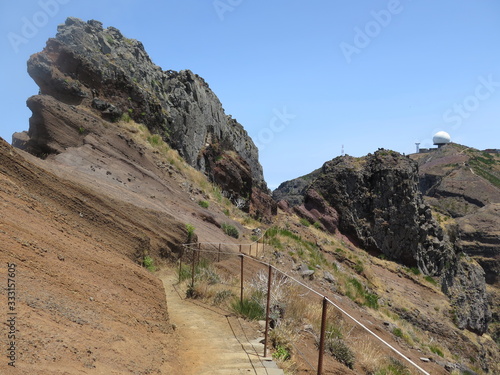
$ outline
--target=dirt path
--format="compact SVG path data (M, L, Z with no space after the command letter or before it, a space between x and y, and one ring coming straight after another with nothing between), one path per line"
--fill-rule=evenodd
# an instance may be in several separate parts
M263 353L263 346L260 342L260 333L255 328L250 330L246 322L234 317L220 313L209 307L181 297L175 287L176 281L176 275L171 271L164 271L159 276L164 284L167 300L170 322L176 326L176 331L179 336L178 359L183 375L206 375L210 374L231 375L243 374L250 375L276 375L283 374L282 370L273 368L274 362L262 357Z

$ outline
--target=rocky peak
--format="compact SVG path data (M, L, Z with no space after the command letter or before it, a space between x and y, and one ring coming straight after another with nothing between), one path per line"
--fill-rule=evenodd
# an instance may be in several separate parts
M416 163L401 155L392 151L380 150L363 158L340 157L324 164L321 173L309 187L320 193L340 215L339 229L360 244L366 249L375 253L381 253L391 259L396 259L411 267L417 266L427 274L435 274L440 272L447 261L443 231L433 219L429 207L425 206L418 190L418 175Z
M141 42L124 37L115 27L103 28L102 23L94 20L86 22L76 18L68 18L64 24L59 26L56 37L48 40L46 47L42 52L33 55L28 62L28 72L40 88L40 96L49 96L63 104L70 105L76 111L96 114L107 122L132 120L145 125L153 134L158 134L191 165L206 174L235 200L245 200L247 209L259 216L269 215L275 206L268 196L265 207L257 207L253 204L252 195L259 190L257 202L261 202L268 191L258 159L258 150L241 124L225 113L220 101L202 78L188 70L178 72L170 70L164 71L152 62ZM50 124L50 119L44 117L46 100L33 97L28 100L28 105L33 112L28 137L19 135L14 137L14 144L36 154L61 152L60 141L61 131Z
M416 162L396 152L382 149L361 158L346 156L336 158L324 164L322 168L302 178L282 184L273 194L286 200L291 207L299 201L293 210L309 220L316 220L330 231L338 230L359 246L376 255L382 254L386 257L402 263L410 267L418 267L424 274L439 277L443 280L443 289L450 297L456 306L457 324L462 328L467 328L475 332L484 333L491 316L488 308L483 270L472 259L459 257L453 244L433 217L431 208L425 204L419 189L418 166ZM303 199L298 199L297 195L302 195ZM301 192L296 189L302 187Z

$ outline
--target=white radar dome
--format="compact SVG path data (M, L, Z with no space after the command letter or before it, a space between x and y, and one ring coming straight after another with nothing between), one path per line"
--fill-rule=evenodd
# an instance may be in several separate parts
M433 141L434 145L440 145L447 144L451 142L451 138L450 136L447 132L441 131L440 131L433 136Z

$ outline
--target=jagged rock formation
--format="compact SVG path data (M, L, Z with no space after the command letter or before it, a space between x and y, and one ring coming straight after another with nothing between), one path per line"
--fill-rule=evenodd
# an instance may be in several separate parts
M49 40L44 50L32 56L28 63L28 72L40 88L40 95L28 99L28 105L33 112L28 134L16 134L12 143L38 156L62 152L67 148L83 141L74 136L75 130L83 133L90 130L98 117L107 122L131 119L146 126L152 133L157 134L178 151L188 163L205 173L226 192L233 201L243 201L247 210L260 217L271 215L276 207L267 195L268 190L264 180L256 146L240 124L225 113L219 100L202 78L188 70L177 72L169 70L164 71L152 62L140 41L126 38L114 27L104 29L101 23L94 20L87 22L74 18L68 18L65 24L59 26L57 36ZM63 107L65 112L73 112L71 123L51 114Z
M410 155L419 165L420 188L427 204L435 210L437 218L456 240L455 245L457 249L469 255L480 264L484 271L486 282L491 285L489 291L490 307L492 311L492 321L490 334L494 337L496 341L500 343L500 308L498 302L500 290L500 157L498 153L481 151L458 144L448 144L429 153Z
M273 191L273 197L277 202L284 200L292 207L302 205L304 202L304 192L311 182L315 178L321 173L321 169L317 169L309 174L293 180L283 182L277 189Z
M500 222L500 155L492 153L483 152L456 144L449 144L430 153L410 155L419 164L420 188L427 204L440 213L438 217L446 224L449 217L455 218L457 226L453 229L458 240L457 244L461 250L470 255L481 264L486 273L486 279L489 284L500 284L499 274L500 268L500 231L498 223Z
M318 204L310 205L311 197L316 197L313 201L323 206L322 211L326 212L328 207L328 222L333 223L331 219L333 210L338 214L338 228L325 225L324 221L318 220L330 231L337 229L367 251L377 254L383 254L390 259L394 259L410 267L418 267L424 274L443 277L443 289L451 297L456 308L456 318L458 326L480 333L484 333L490 320L483 273L479 266L472 260L459 258L453 246L442 229L434 219L430 207L425 205L418 187L418 166L414 161L395 152L382 149L363 158L339 157L324 164L322 168L302 179L282 184L273 195L287 200L288 190L292 187L289 205L302 201L296 197L302 195L304 203L296 207L295 211L308 219L319 211ZM305 186L299 194L296 186Z

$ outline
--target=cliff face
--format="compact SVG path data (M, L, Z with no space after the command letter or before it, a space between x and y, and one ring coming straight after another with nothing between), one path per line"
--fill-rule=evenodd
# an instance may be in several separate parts
M448 260L446 246L443 232L432 218L429 208L424 205L417 186L418 181L417 166L411 160L390 151L379 151L362 159L347 157L338 158L324 164L322 172L311 185L310 188L318 191L340 214L339 230L357 241L367 250L382 253L389 258L397 259L410 266L418 266L427 274L438 274Z
M430 153L422 154L417 154L410 156L419 163L420 188L427 204L439 213L439 218L445 223L456 221L457 245L461 250L470 255L484 267L487 282L498 287L500 283L499 275L500 265L500 231L498 223L500 222L500 155L492 153L483 152L455 144L449 144Z
M188 70L178 72L164 71L153 63L140 42L126 38L117 29L110 27L105 30L99 21L84 22L75 18L68 18L65 24L59 26L57 36L49 40L44 50L32 56L28 63L28 72L40 88L40 95L30 98L27 103L33 113L28 134L16 135L13 142L17 146L37 155L43 155L63 152L74 137L74 129L84 132L88 128L87 117L93 114L110 123L120 120L125 121L133 120L144 125L153 133L159 135L191 165L203 172L222 188L233 201L245 201L246 209L258 216L271 215L274 206L268 196L265 206L260 204L267 190L258 156L258 150L242 125L225 113L219 100L202 78ZM49 115L59 104L68 107L81 118L75 124L53 124L58 121ZM73 130L69 136L66 131L69 125Z
M388 258L398 261L410 267L417 267L425 274L443 278L443 290L449 295L456 307L457 323L461 328L467 328L475 332L485 333L490 317L487 301L483 270L472 260L458 258L455 248L433 217L430 207L425 204L419 190L418 166L414 161L393 151L380 150L363 158L340 157L325 163L321 169L307 176L310 182L306 182L304 178L283 184L273 195L286 199L290 193L292 197L289 204L299 201L297 191L289 190L290 186L304 186L301 193L304 203L293 209L310 220L314 216L329 231L338 230L360 246L375 255L383 254ZM325 224L336 222L331 220L336 215L331 212L338 214L337 228ZM329 211L328 220L317 213Z
M489 332L496 341L500 343L500 306L498 302L500 297L500 157L498 153L481 151L456 144L448 144L440 148L424 154L414 154L409 156L419 164L419 172L420 188L426 203L436 211L436 216L443 226L450 228L456 239L455 244L456 248L471 257L480 264L485 274L485 279L489 285L489 297L492 314L492 321ZM463 296L464 300L472 296Z

